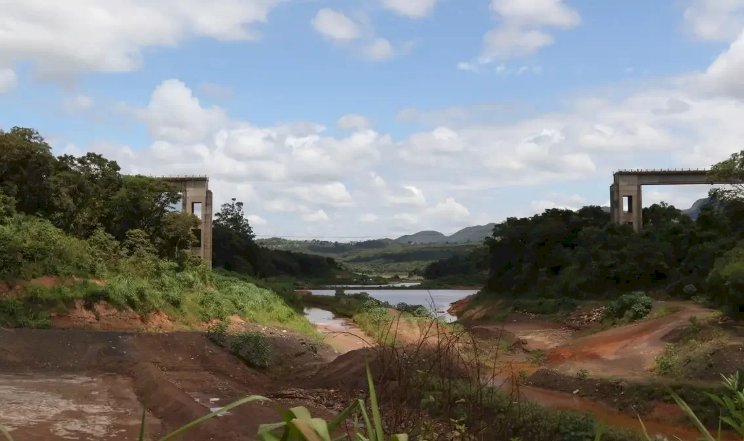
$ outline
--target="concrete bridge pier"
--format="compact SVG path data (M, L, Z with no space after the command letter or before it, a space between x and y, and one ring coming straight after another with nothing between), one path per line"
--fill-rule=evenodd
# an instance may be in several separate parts
M640 231L643 227L642 211L643 207L642 198L642 185L674 185L731 184L739 181L718 180L709 176L709 170L687 170L623 170L615 172L613 183L610 187L611 220L618 224L631 224L636 232Z
M611 214L613 222L620 224L628 224L632 225L635 231L639 231L643 228L642 207L643 207L641 186L635 178L631 176L623 176L621 180L616 177L615 182L610 186Z

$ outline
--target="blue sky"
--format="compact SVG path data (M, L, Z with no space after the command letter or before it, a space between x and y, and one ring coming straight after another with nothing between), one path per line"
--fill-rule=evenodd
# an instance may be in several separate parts
M705 167L744 147L744 0L604 1L576 0L151 0L94 1L0 0L0 128L36 127L59 154L97 151L118 160L125 172L157 175L209 174L216 201L243 199L257 234L338 239L400 235L422 229L436 229L449 233L463 227L536 213L548 207L577 208L585 204L607 204L612 170L628 167ZM645 204L664 200L685 207L707 192L701 187L646 188Z

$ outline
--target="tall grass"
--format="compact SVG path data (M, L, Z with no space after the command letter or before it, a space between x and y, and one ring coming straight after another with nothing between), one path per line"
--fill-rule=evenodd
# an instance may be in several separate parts
M155 275L149 276L126 274L114 274L101 285L83 281L60 281L59 285L50 288L42 287L28 287L22 295L16 298L0 298L0 326L13 327L43 327L48 325L50 312L60 312L72 307L75 300L82 300L89 306L102 300L119 309L130 308L144 317L155 311L162 311L178 324L188 327L195 327L212 320L224 320L231 316L236 315L247 321L263 325L280 327L315 337L315 328L299 312L287 304L281 296L271 290L259 287L247 281L225 275L204 274L198 269L181 271L167 266L159 269Z

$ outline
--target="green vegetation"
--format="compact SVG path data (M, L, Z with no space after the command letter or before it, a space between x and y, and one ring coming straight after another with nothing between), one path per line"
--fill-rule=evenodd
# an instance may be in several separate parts
M609 303L605 311L604 319L615 322L628 323L639 320L645 317L651 312L652 306L652 299L641 292L636 292L629 294L624 294L617 299Z
M299 252L313 254L333 259L352 271L361 275L354 280L358 283L378 282L379 283L422 275L428 265L441 259L446 259L456 255L463 255L479 247L475 244L402 244L390 239L384 239L345 243L315 240L307 241L297 241L277 238L257 240L260 245L275 250L290 252ZM482 283L486 278L480 278L477 282Z
M470 285L483 286L487 280L488 272L488 247L479 247L463 254L457 254L448 258L436 261L426 266L423 272L423 276L429 281L435 280L453 285Z
M680 298L689 298L705 292L711 302L732 314L744 313L744 186L735 185L723 190L712 190L713 203L702 209L695 222L675 208L663 203L643 209L644 229L638 234L630 226L610 223L609 214L600 207L585 207L577 211L552 209L529 218L510 218L494 227L494 235L486 240L489 250L489 274L485 296L496 295L502 296L588 299L609 297L636 291L651 292L661 291ZM744 178L744 151L713 167L713 174L725 173L727 177ZM646 306L637 304L638 311L630 311L630 315L637 316L645 311Z
M253 332L239 332L233 333L229 332L228 325L225 321L221 321L214 324L209 328L208 333L209 338L219 345L228 349L235 355L251 366L256 368L263 369L269 367L271 358L271 346L268 338L264 334Z
M7 132L0 131L0 280L17 292L0 300L0 326L49 326L49 314L81 305L92 310L95 303L104 301L116 308L133 310L145 318L151 313L161 310L180 326L196 326L205 321L222 320L234 314L256 323L279 326L314 335L314 329L292 305L291 289L281 287L280 294L256 285L254 280L227 272L211 273L188 251L196 242L193 232L199 220L191 214L172 211L172 206L181 198L174 188L163 180L142 176L122 176L115 162L91 153L77 158L67 155L55 158L43 138L32 129L14 128ZM242 205L234 201L222 207L216 222L218 230L237 238L252 240L252 232L242 213ZM51 278L49 283L40 285L29 281L42 276ZM292 273L290 263L300 261L303 255L294 260L290 259L282 271ZM218 252L214 260L223 259Z
M711 323L704 323L691 316L689 325L676 337L674 342L667 344L663 353L657 356L655 370L659 375L678 378L695 378L711 364L710 358L713 353L727 346L727 335L718 327Z

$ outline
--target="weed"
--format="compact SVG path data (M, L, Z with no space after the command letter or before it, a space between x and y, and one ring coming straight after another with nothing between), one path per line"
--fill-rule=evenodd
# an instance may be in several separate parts
M584 368L580 369L576 372L576 378L582 380L584 380L588 378L589 376L589 371L586 369L582 369Z
M231 336L230 348L237 356L245 361L250 365L257 368L267 368L269 365L271 353L269 339L261 333L251 332L235 334Z
M528 356L528 361L533 364L540 365L544 364L546 357L546 353L542 350L537 350L530 352Z

